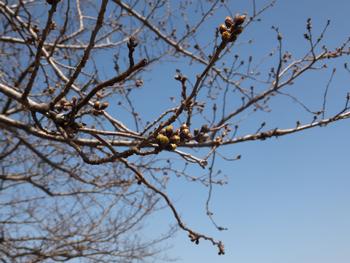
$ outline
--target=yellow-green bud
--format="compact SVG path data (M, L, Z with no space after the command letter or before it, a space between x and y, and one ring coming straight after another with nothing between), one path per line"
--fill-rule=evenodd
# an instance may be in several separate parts
M226 26L224 25L226 24L221 24L219 28L219 32L222 34L224 32L228 30Z
M177 145L173 143L172 142L169 146L169 150L170 150L174 151L177 147Z
M170 125L165 128L165 132L167 136L171 136L173 133L173 127L174 126Z
M222 33L222 40L225 41L229 41L231 37L231 34L227 31L226 31Z
M169 138L166 136L162 134L159 134L156 138L157 142L159 145L164 146L168 144L169 142Z

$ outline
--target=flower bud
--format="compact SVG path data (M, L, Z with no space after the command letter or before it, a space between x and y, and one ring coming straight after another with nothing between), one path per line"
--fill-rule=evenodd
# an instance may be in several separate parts
M180 142L180 136L176 135L174 135L170 138L170 142L175 144L179 144Z
M226 31L222 33L222 40L225 41L229 41L231 37L231 34L227 31Z
M234 18L234 22L236 26L237 24L237 26L243 24L246 18L246 15L241 15L237 14Z
M166 136L162 134L159 134L156 138L157 142L159 145L164 146L168 144L169 142L169 138Z
M233 19L229 16L228 15L225 19L225 24L229 29L234 23Z
M98 110L98 108L99 110L101 105L100 101L95 101L94 105L93 106L94 108Z
M171 125L167 126L165 129L165 133L167 136L171 136L173 133L173 126Z
M219 32L222 34L224 32L228 30L226 26L224 25L226 24L221 24L219 28Z
M101 111L102 110L106 109L109 105L109 103L107 102L103 102L100 107Z
M173 143L171 143L168 148L170 149L168 150L174 151L177 147L177 145Z
M181 131L185 129L188 129L188 127L186 123L183 123L180 127L180 129Z

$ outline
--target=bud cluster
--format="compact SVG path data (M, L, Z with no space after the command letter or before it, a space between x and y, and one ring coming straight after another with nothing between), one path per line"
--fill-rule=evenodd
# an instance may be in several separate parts
M107 102L101 102L98 100L94 102L93 107L93 114L96 116L102 114L102 111L106 109L109 105L109 103Z
M169 125L160 131L156 138L156 142L162 150L163 149L172 150L172 151L176 149L176 147L180 144L181 140L180 134L181 134L180 130L178 128L175 132L172 125Z
M208 126L209 125L201 125L203 126L199 129L194 129L194 141L195 139L198 143L202 143L207 141L211 138L210 137L208 133L210 130Z
M233 18L229 16L228 15L225 19L225 23L220 25L219 27L219 31L221 35L223 41L229 42L233 42L237 39L238 35L242 33L243 29L243 27L241 26L244 22L246 18L246 15L242 15L238 14Z
M57 104L56 106L55 104L55 109L59 112L63 111L67 111L71 109L72 107L76 105L77 101L77 99L74 95L70 101L66 98L65 97L60 100ZM50 92L51 92L51 90L47 91Z
M185 122L177 129L175 131L172 125L167 126L160 131L155 140L158 145L160 149L175 150L177 146L183 143L189 142L189 141L193 140L199 143L202 143L210 140L209 131L210 133L210 128L206 125L202 125L200 129L194 129L192 134L189 128Z

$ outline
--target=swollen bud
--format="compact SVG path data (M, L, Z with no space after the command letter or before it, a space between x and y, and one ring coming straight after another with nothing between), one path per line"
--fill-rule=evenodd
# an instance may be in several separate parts
M226 24L221 24L219 28L219 32L222 34L226 31L228 30L226 26L224 25Z
M229 16L228 15L225 19L225 24L228 28L232 27L232 26L234 23L233 19Z
M100 101L95 101L94 105L92 106L97 110L99 110L101 105Z
M171 125L167 126L165 129L165 133L167 136L171 136L173 133L173 126Z
M186 123L183 123L180 127L180 131L185 130L183 129L188 129L188 127Z
M180 140L180 136L178 135L173 135L170 139L171 142L175 144L179 144L181 139Z
M234 18L234 22L236 26L238 26L244 23L245 19L246 19L246 15L241 15L237 14Z
M225 41L229 41L231 36L231 35L228 31L224 31L226 32L223 32L221 36L222 36L222 40Z
M168 144L169 142L169 138L166 136L162 134L159 134L156 138L157 142L159 145L164 146Z
M177 145L173 143L172 142L169 146L169 150L174 151L177 147Z
M101 111L102 110L106 109L109 105L109 103L107 102L103 102L100 107Z

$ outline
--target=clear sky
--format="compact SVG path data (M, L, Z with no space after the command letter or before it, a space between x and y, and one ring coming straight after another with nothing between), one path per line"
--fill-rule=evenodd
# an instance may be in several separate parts
M197 246L190 242L185 233L179 231L173 241L173 248L166 253L170 256L178 258L179 262L224 263L232 262L247 263L350 263L350 204L349 141L350 122L347 120L331 125L276 139L244 143L225 148L225 152L233 155L242 154L242 160L234 162L219 161L217 165L229 179L229 184L222 187L214 187L214 197L211 205L218 223L228 228L228 231L217 232L206 216L204 208L208 190L201 186L178 180L171 183L169 191L183 218L188 225L201 232L211 235L225 242L226 256L218 256L216 248L203 241ZM256 56L266 54L275 40L271 25L278 25L285 41L284 48L296 54L301 54L308 47L303 38L307 18L312 17L315 31L319 32L328 19L332 19L326 38L326 43L333 47L350 36L350 2L345 0L317 0L297 1L279 0L276 5L262 16L262 22L251 27L242 36L241 42L254 38L255 46L242 48L243 55L252 54ZM313 73L294 86L300 96L313 107L319 107L322 100L317 90L324 89L331 73ZM257 117L281 128L287 128L298 119L309 118L301 111L290 111L292 106L284 106L285 99L276 98L272 103L273 112L269 115L258 115ZM339 61L339 70L330 92L329 106L332 110L343 105L344 94L349 90L350 75L341 69L344 61ZM152 94L163 93L157 89L164 89L177 84L165 82L174 74L173 67L163 66L159 79L161 85L148 86ZM229 1L237 12L251 12L251 1ZM155 219L157 225L166 224L174 222L170 211L166 209ZM228 14L223 11L213 20L211 31L221 22L220 14L223 18ZM140 106L148 109L144 114L151 114L152 108L157 106L145 101ZM187 68L186 75L193 76L198 73ZM256 0L258 6L263 1ZM154 222L148 222L151 228Z

